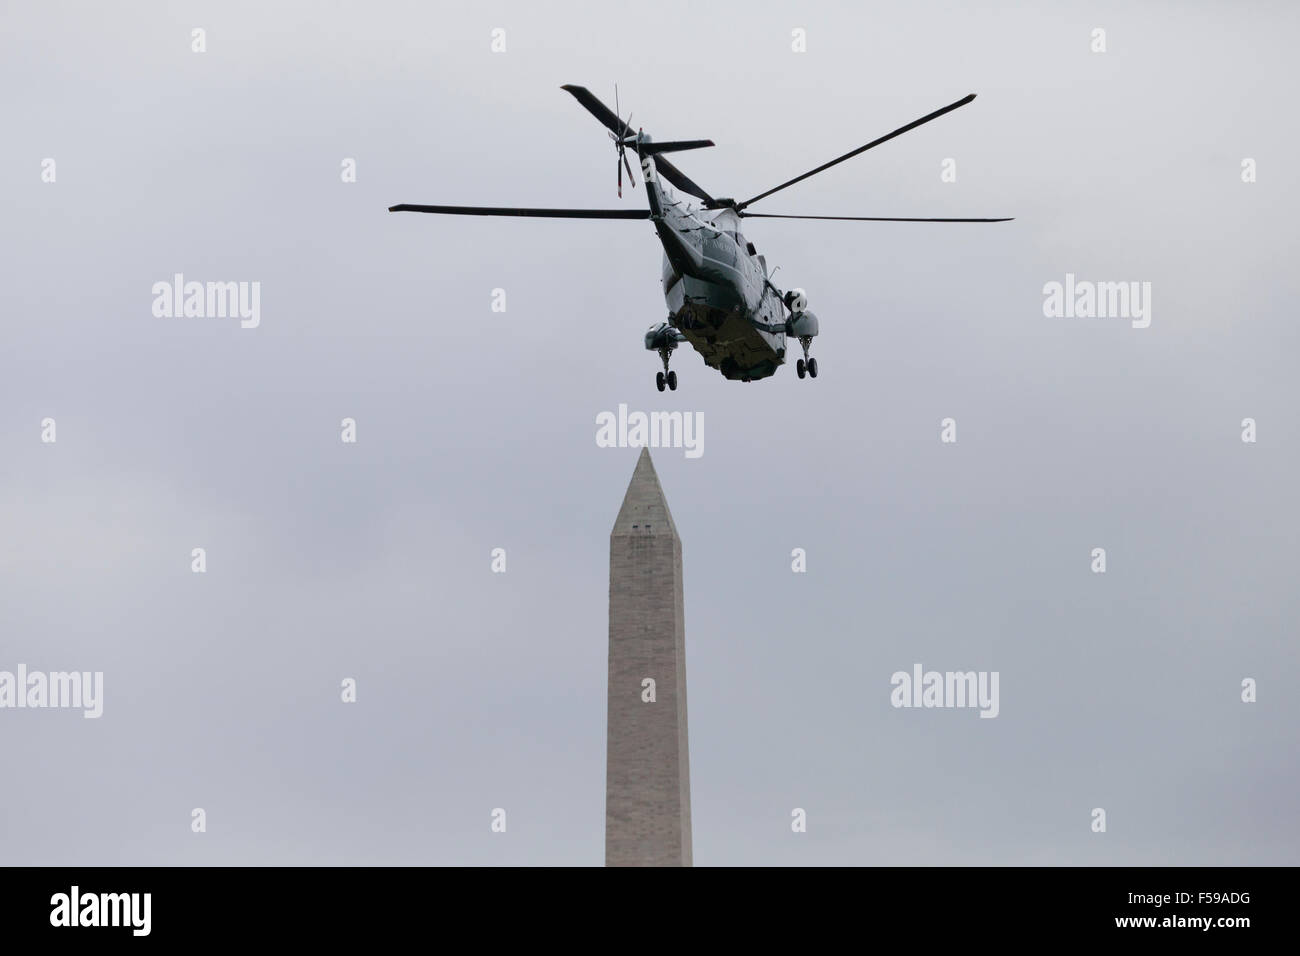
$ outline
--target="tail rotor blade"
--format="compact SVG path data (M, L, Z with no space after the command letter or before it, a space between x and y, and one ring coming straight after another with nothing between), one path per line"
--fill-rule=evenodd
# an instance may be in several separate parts
M627 169L630 186L635 189L635 182L633 177L633 173L624 150L620 150L620 154L622 158L623 164Z
M622 157L624 166L627 168L629 183L635 189L635 181L633 175L632 169L627 159L624 144L620 143L620 156ZM626 125L630 130L631 126L631 120L633 115L630 111Z

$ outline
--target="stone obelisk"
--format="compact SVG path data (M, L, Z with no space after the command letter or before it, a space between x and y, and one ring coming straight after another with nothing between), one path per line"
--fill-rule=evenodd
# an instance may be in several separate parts
M692 861L681 543L647 448L642 449L611 535L610 556L606 824L606 866L690 866Z

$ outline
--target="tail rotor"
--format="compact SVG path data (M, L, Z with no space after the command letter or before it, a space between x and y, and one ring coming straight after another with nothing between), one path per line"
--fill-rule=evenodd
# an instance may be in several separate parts
M630 186L635 189L635 183L631 167L626 156L626 144L623 136L617 135L611 130L608 134L614 144L616 152L616 167L619 199L622 197L622 172L626 167ZM619 109L617 84L615 84L616 107L615 116L620 117ZM631 128L630 124L631 116L630 112L627 122L623 124L623 130L630 132Z

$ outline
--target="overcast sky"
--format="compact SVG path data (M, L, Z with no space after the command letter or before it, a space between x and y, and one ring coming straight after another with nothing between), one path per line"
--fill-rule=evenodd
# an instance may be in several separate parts
M18 864L602 864L608 536L638 453L594 442L601 411L677 409L704 414L704 454L661 449L653 457L683 541L695 864L1300 864L1297 543L1297 134L1290 97L1300 14L1293 4L687 4L591 4L13 3L0 12L0 260L0 669L103 671L103 717L67 710L0 710L0 862ZM1016 216L996 226L750 220L746 235L820 316L819 378L727 382L686 346L674 358L680 390L659 394L642 332L665 316L657 239L648 223L447 218L386 212L395 202L638 208L643 188L617 196L607 133L559 85L576 82L610 100L617 81L623 112L658 139L712 137L717 147L674 160L713 195L751 196L974 91L976 102L759 204L755 212L892 216ZM890 675L915 666L1000 673L1000 713L890 707ZM1066 277L1151 283L1151 323L1043 316L1043 286ZM173 277L261 283L260 321L155 317L151 286ZM807 810L808 833L790 832L794 807ZM491 573L491 549L506 549L507 573ZM507 810L507 833L490 832L492 809ZM940 420L952 417L958 442L940 443ZM340 441L342 418L356 419L357 443ZM806 549L807 573L791 572L791 549Z

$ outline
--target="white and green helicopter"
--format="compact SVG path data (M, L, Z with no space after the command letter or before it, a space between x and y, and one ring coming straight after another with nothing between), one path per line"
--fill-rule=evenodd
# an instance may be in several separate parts
M625 150L634 149L639 158L648 201L647 209L560 209L398 204L390 210L459 215L650 220L664 248L662 281L669 315L645 332L645 348L659 353L664 369L655 376L657 389L677 389L677 374L668 367L673 352L683 340L700 353L706 365L719 371L727 379L747 382L770 377L786 359L786 337L796 337L804 353L795 365L799 378L818 376L818 364L807 352L820 327L802 289L783 292L774 285L765 260L740 231L741 218L841 220L888 222L1005 222L1011 218L994 219L784 215L746 211L754 203L973 101L973 93L803 174L741 202L728 198L715 198L679 170L663 154L715 145L711 140L656 142L642 130L635 130L583 86L562 86L607 128L615 146L619 197L625 168L633 188L635 184ZM664 182L701 202L679 201Z

